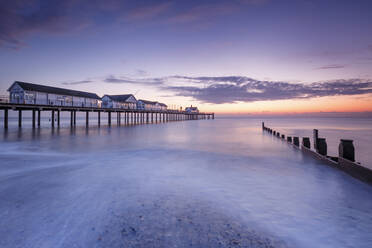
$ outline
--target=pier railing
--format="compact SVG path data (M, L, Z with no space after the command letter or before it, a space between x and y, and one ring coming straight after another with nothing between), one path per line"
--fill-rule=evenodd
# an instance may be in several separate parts
M327 145L326 138L319 138L319 131L316 129L313 130L313 148L311 150L310 137L302 137L302 141L300 145L300 137L296 136L287 136L271 128L265 126L264 122L262 122L262 127L263 131L270 134L302 151L303 152L312 156L330 166L339 169L356 178L367 183L372 184L372 171L368 168L363 166L358 162L355 161L355 149L353 144L353 140L345 139L340 139L340 143L338 149L338 156L329 156L327 153Z
M0 95L0 103L9 103L9 96L4 95Z

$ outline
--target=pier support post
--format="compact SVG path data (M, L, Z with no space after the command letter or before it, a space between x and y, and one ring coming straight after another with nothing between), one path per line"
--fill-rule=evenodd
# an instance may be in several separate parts
M70 127L74 126L73 125L73 111L70 111Z
M38 113L38 127L40 127L41 123L41 112L39 108Z
M353 144L353 140L342 139L340 140L339 149L339 157L349 160L353 162L355 162L355 149Z
M60 111L58 108L57 113L57 126L60 127Z
M90 112L86 111L86 127L90 126L89 125L89 113Z
M7 129L8 127L8 109L4 109L4 128Z
M109 110L108 115L108 125L111 126L111 113Z
M98 111L98 126L100 126L101 122L101 113L102 112Z
M74 115L74 123L73 123L75 127L76 125L76 111L77 110L73 111Z
M22 125L22 110L18 110L18 127L21 127Z
M120 112L117 112L117 125L120 126L121 124L121 116Z
M36 111L34 108L32 111L32 127L35 128L36 126Z
M52 110L51 117L51 126L54 127L54 121L55 115L53 114L55 114L54 111L55 110Z

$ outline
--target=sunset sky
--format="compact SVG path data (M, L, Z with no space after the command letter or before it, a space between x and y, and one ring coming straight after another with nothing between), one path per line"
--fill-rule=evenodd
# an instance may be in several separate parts
M207 0L162 1L97 0L0 0L0 95L7 95L6 89L16 80L93 92L101 96L105 94L135 94L136 98L161 101L171 106L197 105L201 110L222 113L279 113L372 111L372 0L244 0L215 1Z

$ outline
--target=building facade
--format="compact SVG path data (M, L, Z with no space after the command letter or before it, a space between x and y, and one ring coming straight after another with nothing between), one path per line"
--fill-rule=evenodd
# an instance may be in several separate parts
M185 110L187 113L199 113L199 111L197 107L189 106L191 107L186 107Z
M135 97L131 94L127 94L125 95L104 95L102 98L102 108L109 108L128 109L136 109L137 107L137 101Z
M142 110L147 110L162 111L166 111L168 106L162 103L140 99L140 100L137 101L137 109Z
M43 105L64 106L87 107L100 107L100 97L93 93L72 90L29 83L17 81L15 81L8 90L9 94L9 103L28 104Z

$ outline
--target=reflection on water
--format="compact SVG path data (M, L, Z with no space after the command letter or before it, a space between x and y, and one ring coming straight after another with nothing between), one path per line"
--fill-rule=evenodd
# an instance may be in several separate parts
M372 188L341 172L323 165L285 143L261 131L259 119L217 119L215 120L174 122L161 124L98 128L93 126L87 129L83 127L70 128L12 129L2 134L0 145L0 196L2 200L0 204L0 247L20 247L28 245L35 247L107 246L119 247L126 243L128 247L146 247L147 241L158 247L180 246L227 247L233 246L250 247L342 247L372 247ZM330 128L318 123L300 126L300 121L288 123L272 119L266 121L267 125L273 127L284 133L307 132L316 124L324 137ZM365 123L361 125L357 131L363 130Z

